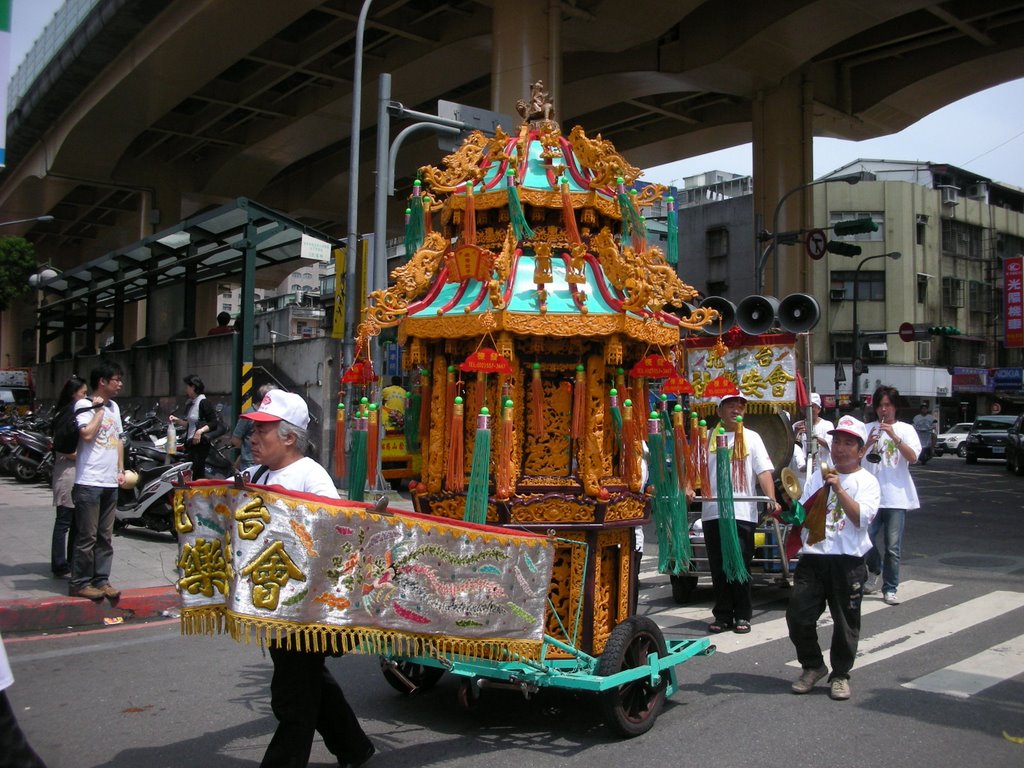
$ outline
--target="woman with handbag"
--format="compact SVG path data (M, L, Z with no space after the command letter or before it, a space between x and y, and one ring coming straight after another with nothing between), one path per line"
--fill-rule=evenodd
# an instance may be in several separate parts
M192 479L196 480L205 478L205 462L211 446L211 441L223 434L226 430L215 408L206 397L204 383L200 377L194 374L188 374L183 380L186 386L186 394L189 399L186 405L187 415L185 419L172 415L168 418L176 425L187 425L185 441L188 458L192 463Z

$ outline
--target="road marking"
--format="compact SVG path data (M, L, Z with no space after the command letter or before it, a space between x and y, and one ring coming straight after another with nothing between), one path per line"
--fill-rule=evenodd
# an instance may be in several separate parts
M976 655L902 685L902 687L943 694L965 699L999 683L1024 673L1024 634L1011 640L993 647Z
M996 591L922 618L916 619L909 625L898 627L861 639L855 664L857 669L895 656L947 637L976 625L1003 615L1024 606L1024 592ZM800 666L798 661L790 661L787 666ZM903 594L901 585L901 599Z
M734 633L723 633L716 636L717 653L730 653L744 650L780 639L788 639L789 635L785 617L761 623L757 623L755 615L751 633L744 635L738 635ZM705 606L676 608L663 611L652 611L649 615L664 631L671 631L672 623L667 626L663 618L673 618L694 621L711 621L713 616L709 607ZM950 584L916 581L911 580L900 584L900 598L903 603L948 588ZM866 597L862 603L862 616L891 608L879 598ZM831 616L826 612L818 622L819 629L832 625ZM678 621L672 624L682 623Z

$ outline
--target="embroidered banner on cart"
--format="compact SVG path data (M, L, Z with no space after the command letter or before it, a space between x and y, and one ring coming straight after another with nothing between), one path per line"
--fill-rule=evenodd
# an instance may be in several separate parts
M796 405L796 378L797 366L795 336L791 334L768 334L753 336L734 331L721 338L728 350L723 356L716 337L686 339L687 374L694 391L692 402L700 414L713 413L718 400L705 394L705 390L710 382L719 377L729 378L748 401L747 410L751 413L771 413L778 406L791 411Z
M219 481L204 481L175 494L175 523L179 533L178 588L182 601L182 625L184 633L227 631L239 641L284 639L304 649L416 655L438 653L493 658L512 653L536 659L539 652L553 564L553 545L548 537L406 513L378 514L368 505L256 486L239 487Z

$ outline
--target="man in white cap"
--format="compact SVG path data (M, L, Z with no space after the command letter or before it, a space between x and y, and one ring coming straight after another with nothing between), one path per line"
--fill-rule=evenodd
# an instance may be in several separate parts
M373 756L375 748L362 729L342 691L325 665L326 653L286 649L286 640L269 645L274 670L271 685L271 707L279 723L261 764L262 768L307 765L315 732L319 731L328 750L337 757L340 766L360 766ZM328 473L314 460L304 455L307 445L308 409L302 396L280 390L273 390L266 393L258 409L241 415L255 423L250 438L255 465L248 471L253 482L338 499L339 495Z
M810 396L810 406L812 413L812 428L811 433L817 444L816 448L818 461L823 461L831 465L831 459L830 455L831 441L830 431L835 428L831 421L821 418L822 404L820 394L813 392ZM794 464L796 469L803 470L810 448L806 441L807 437L806 421L802 419L793 423L793 429L796 446L794 454Z
M835 700L850 699L849 674L855 660L859 638L863 587L867 574L865 558L872 546L868 527L878 511L881 495L878 480L861 466L868 436L866 424L845 414L832 432L832 456L835 470L823 476L820 471L814 472L804 490L800 503L807 504L817 490L827 494L824 539L813 544L808 543L811 532L805 527L802 532L802 544L786 615L790 638L796 649L803 673L790 687L794 694L807 694L829 671L825 665L817 634L817 622L827 603L834 625L830 654L830 697Z
M715 599L713 610L714 620L708 627L710 632L719 633L730 629L739 634L749 633L752 614L752 597L750 580L735 582L728 579L724 570L719 523L719 504L713 500L702 503L701 519L709 567L711 572ZM761 437L754 430L743 427L743 443L745 455L742 459L745 491L736 491L735 496L756 494L755 480L764 495L770 499L767 505L769 514L778 511L772 474L774 467ZM733 509L744 565L748 573L753 559L755 534L758 518L757 501L734 501ZM722 396L718 404L718 411L730 452L735 449L737 428L745 411L747 399L739 393ZM709 477L715 482L717 471L717 451L709 452ZM694 501L694 488L688 486L686 493L688 501ZM713 491L705 489L703 493L708 496L718 495Z

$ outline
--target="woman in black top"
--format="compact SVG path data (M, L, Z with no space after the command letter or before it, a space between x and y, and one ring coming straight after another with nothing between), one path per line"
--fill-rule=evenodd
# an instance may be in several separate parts
M176 424L187 424L187 428L185 441L189 459L192 463L192 479L205 479L205 464L212 440L224 433L225 429L215 408L206 397L204 383L200 377L194 374L190 374L183 379L186 386L186 393L189 399L186 405L187 419L182 419L172 415L169 419Z

